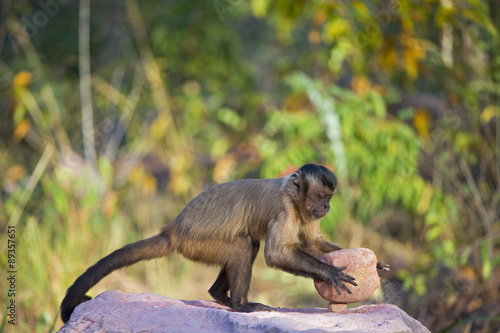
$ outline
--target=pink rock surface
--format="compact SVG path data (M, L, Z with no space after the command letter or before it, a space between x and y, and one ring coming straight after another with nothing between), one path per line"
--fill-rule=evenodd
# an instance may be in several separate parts
M119 291L106 291L95 298L77 307L70 320L58 331L62 333L91 332L177 332L181 333L206 332L317 332L429 332L425 327L394 305L387 304L363 306L348 310L346 314L329 313L326 309L280 309L276 312L237 313L214 302L205 300L185 301L147 293L142 294L126 293Z
M339 295L332 284L323 281L315 280L315 286L320 296L329 301L337 303L350 303L363 301L370 297L373 293L380 285L380 279L376 267L377 259L373 251L365 248L356 248L354 249L345 249L332 252L325 255L321 258L321 261L337 267L348 266L343 272L354 277L358 286L354 286L350 284L346 283L352 294L348 294L344 289L340 288L341 294Z

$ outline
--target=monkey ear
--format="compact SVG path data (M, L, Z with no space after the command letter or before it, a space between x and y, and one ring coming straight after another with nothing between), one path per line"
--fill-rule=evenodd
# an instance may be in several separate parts
M292 185L295 190L296 196L298 197L301 191L299 178L297 173L292 173L294 174L290 175L290 180Z

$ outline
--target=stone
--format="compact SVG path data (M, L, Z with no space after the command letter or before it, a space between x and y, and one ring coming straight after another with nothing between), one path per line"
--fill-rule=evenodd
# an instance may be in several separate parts
M346 313L347 311L347 304L345 303L336 303L332 301L331 300L328 306L328 310L329 312L340 313Z
M358 287L345 282L345 284L350 290L352 294L347 293L346 291L339 287L341 293L340 296L332 284L324 281L317 280L313 281L320 296L332 303L339 304L344 304L363 301L369 298L380 285L380 279L376 267L377 259L373 251L363 248L356 248L354 249L345 249L332 252L325 255L321 258L321 261L334 266L339 267L348 266L343 272L354 277ZM342 312L346 310L347 306L330 304L329 309L333 312Z
M197 332L340 332L348 333L369 332L389 333L394 332L406 332L429 333L425 327L394 305L387 304L362 306L348 310L345 314L330 313L325 309L280 309L276 312L237 313L212 301L201 300L185 301L147 293L142 294L126 293L119 291L106 291L95 298L78 306L67 323L59 331L60 333L97 332L170 332L186 333Z

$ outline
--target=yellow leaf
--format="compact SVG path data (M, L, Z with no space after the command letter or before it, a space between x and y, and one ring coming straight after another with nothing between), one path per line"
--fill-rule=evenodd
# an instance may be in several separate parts
M410 78L415 79L418 75L418 60L425 58L425 51L420 44L419 40L410 36L407 34L402 34L401 39L405 46L404 49L405 69L407 73Z
M181 170L177 171L176 171L172 169L172 172L170 176L170 181L168 187L168 188L174 192L174 194L179 195L185 193L188 191L191 184L190 180L185 172Z
M363 2L359 1L354 1L351 3L352 5L362 17L366 19L371 18L372 15L371 14L369 10Z
M16 127L14 134L14 141L17 142L18 142L24 138L26 134L30 129L31 127L30 123L28 119L22 119Z
M384 49L382 50L381 59L381 63L382 67L390 73L393 73L393 71L397 62L397 53L392 42L389 40L387 40L384 45Z
M327 19L328 18L326 12L323 10L320 10L316 11L313 17L313 21L315 25L322 25Z
M169 122L166 117L159 115L153 122L150 129L151 136L156 140L159 140L163 138L169 126Z
M478 279L477 275L475 271L472 267L468 266L464 266L466 267L461 268L459 272L459 277L462 279L466 280L470 283L472 283Z
M317 29L313 29L309 31L308 35L308 39L311 44L316 45L320 44L321 42L321 36Z
M466 151L471 147L477 144L478 139L471 134L463 132L458 132L455 136L453 144L454 144L455 151L459 152L463 152L462 153Z
M431 184L427 183L426 182L425 187L419 202L417 206L417 212L422 215L426 213L428 211L433 193L433 188Z
M294 112L308 110L314 110L314 108L307 95L306 94L301 92L302 93L294 93L285 98L282 104L282 109L286 111L287 112Z
M229 154L224 157L218 161L214 168L214 173L213 178L216 183L222 183L228 181L230 176L234 169L236 165L236 161L235 157L231 154Z
M200 90L200 85L197 81L193 80L189 80L184 84L182 89L183 89L184 94L189 95L195 95L199 94Z
M144 169L140 166L135 166L130 172L128 177L131 183L135 185L141 184L143 179L144 179Z
M269 0L251 0L250 3L251 9L254 16L258 18L261 18L266 16L270 2Z
M156 180L152 175L146 174L142 183L142 187L141 185L142 190L145 194L150 195L155 194L157 186L157 184Z
M26 170L23 166L19 165L13 165L15 166L11 166L7 171L7 178L12 181L16 181L20 179L25 175L26 171Z
M295 28L295 21L289 18L284 18L279 21L278 27L276 31L276 36L279 43L283 45L287 45L291 44L293 39L292 36L292 32Z
M410 49L405 49L404 53L405 65L405 69L408 76L412 79L416 79L418 75L418 58L416 57L414 52Z
M365 77L355 77L351 82L351 86L353 91L360 94L364 94L368 93L371 89L371 84L369 80Z
M216 159L214 160L221 158L227 152L230 147L230 144L228 139L224 137L221 137L216 140L213 144L211 148L210 153L211 158Z
M491 105L489 105L483 110L480 117L482 122L485 124L490 122L494 117L499 116L500 112L500 110L498 107Z
M30 83L32 78L32 74L30 72L26 71L19 71L15 76L13 80L13 84L15 88L21 88L26 86Z
M118 200L118 196L116 192L112 191L105 194L102 204L102 209L101 207L104 216L110 218L115 211L116 205L116 204Z
M469 313L471 313L476 310L480 308L481 308L482 304L482 299L480 298L477 298L470 300L466 308L466 311Z
M429 112L426 108L418 108L415 115L413 119L413 124L415 128L419 134L422 138L427 139L429 138L430 127L431 123L431 116Z
M324 38L326 42L332 42L338 38L340 36L344 34L348 31L349 27L349 23L345 19L339 18L335 18L335 19L327 23L324 29L323 34L323 38Z

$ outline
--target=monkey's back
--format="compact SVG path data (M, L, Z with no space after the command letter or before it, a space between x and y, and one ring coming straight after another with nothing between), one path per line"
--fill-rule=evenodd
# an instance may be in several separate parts
M283 179L248 179L238 180L217 185L206 190L194 198L181 212L176 219L164 227L164 231L181 239L219 239L223 238L229 241L238 235L249 235L253 240L261 239L266 233L268 224L285 208L284 190L282 188Z

